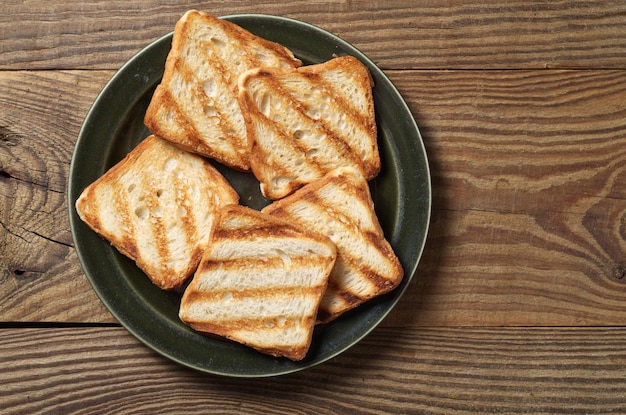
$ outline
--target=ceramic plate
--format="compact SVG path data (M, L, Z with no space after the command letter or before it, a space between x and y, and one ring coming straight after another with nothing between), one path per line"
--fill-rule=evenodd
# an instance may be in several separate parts
M356 48L324 30L299 21L267 15L236 15L223 17L258 35L286 46L305 64L323 62L337 55L354 55L369 67L375 83L374 96L382 166L381 174L371 182L371 189L381 226L404 267L405 277L397 289L346 314L326 325L316 327L311 347L306 358L299 362L267 356L233 342L199 334L180 322L177 316L181 293L168 293L157 288L133 263L84 225L75 213L75 202L82 190L127 154L135 145L149 134L143 123L143 117L151 96L163 73L165 60L170 48L172 34L164 36L143 49L120 69L103 89L90 110L80 131L71 163L68 195L71 227L77 253L85 273L97 294L112 313L126 329L147 345L163 355L186 366L210 373L242 377L259 377L290 373L314 366L330 359L354 345L376 327L400 299L412 279L423 250L430 216L431 196L430 178L426 154L418 128L402 97L381 70ZM239 193L242 203L258 209L267 203L258 190L258 182L249 174L238 173L217 165Z

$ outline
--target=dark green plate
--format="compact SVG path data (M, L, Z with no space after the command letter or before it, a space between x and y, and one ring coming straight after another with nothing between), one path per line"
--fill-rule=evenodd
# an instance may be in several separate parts
M126 329L147 345L168 358L187 366L206 372L230 376L257 377L284 374L304 369L324 362L351 347L377 326L399 300L412 279L423 250L430 218L431 192L428 162L419 130L405 102L387 77L364 55L348 43L325 31L308 24L285 18L262 15L237 15L224 17L258 35L285 45L306 64L323 62L337 55L354 55L368 66L375 81L374 94L382 167L381 174L370 183L376 210L385 233L404 267L406 277L397 289L342 316L333 322L315 329L312 344L307 357L299 362L270 357L233 342L199 334L180 322L177 316L181 293L161 291L128 259L89 229L77 216L74 203L84 188L99 177L149 134L143 123L143 116L155 87L160 81L171 42L171 34L156 40L131 59L114 75L93 104L80 131L71 164L68 195L71 227L76 249L84 271L97 294L112 313ZM239 173L218 166L240 194L242 203L258 209L268 202L260 196L257 183L252 175Z

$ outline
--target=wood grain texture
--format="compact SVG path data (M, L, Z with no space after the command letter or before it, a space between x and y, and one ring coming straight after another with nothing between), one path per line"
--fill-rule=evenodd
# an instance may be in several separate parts
M625 242L626 72L618 70L580 71L389 71L389 75L407 100L420 126L430 159L434 199L430 236L417 275L406 295L384 324L389 326L474 325L531 325L552 326L621 324L626 318ZM0 72L0 101L6 109L0 115L3 134L0 143L0 220L1 224L0 267L2 274L0 313L6 321L65 321L114 322L97 299L79 267L69 232L65 185L74 141L83 118L98 91L112 75L112 71L24 72ZM34 84L42 85L46 100L28 90ZM63 94L53 91L77 91Z
M466 328L378 329L358 345L331 361L306 371L274 378L258 379L233 379L199 373L167 360L141 344L121 328L103 328L29 329L1 329L0 344L0 389L0 406L5 414L46 412L51 414L142 413L265 413L269 414L296 413L405 413L438 414L493 413L609 414L626 412L626 349L623 342L626 332L624 328L555 329L519 328Z
M626 414L626 82L626 1L584 1L362 1L157 1L5 0L0 15L0 409L3 414L192 413L382 413L456 414L477 413ZM291 17L320 26L354 44L384 69L405 98L421 130L428 153L433 183L433 213L428 241L414 281L390 316L361 343L325 364L300 373L270 379L230 379L195 372L158 355L118 325L94 293L80 267L70 234L66 193L70 159L81 123L101 88L126 61L152 41L172 31L175 21L189 8L200 8L216 14L263 13Z
M40 71L34 72L19 72L2 71L0 75L0 296L0 311L3 321L111 321L110 317L88 285L77 260L70 231L66 195L66 186L73 147L83 118L105 81L113 73Z
M409 316L411 308L419 310L417 321L424 324L497 325L558 325L623 324L626 318L626 290L624 274L626 251L626 71L459 71L442 73L432 72L391 73L392 79L407 98L424 136L432 172L434 201L430 235L416 281L408 296L419 300L404 302L402 315Z
M388 1L330 1L250 2L228 1L223 2L163 1L148 0L132 1L83 2L78 0L26 1L3 1L3 12L0 16L0 69L116 69L148 43L173 30L174 22L189 8L201 8L217 15L248 13L263 13L295 18L321 27L353 43L384 69L453 69L626 68L626 38L622 34L626 23L626 5L622 0L604 1L549 1L543 2L507 1L482 4L470 1L436 1L422 2Z

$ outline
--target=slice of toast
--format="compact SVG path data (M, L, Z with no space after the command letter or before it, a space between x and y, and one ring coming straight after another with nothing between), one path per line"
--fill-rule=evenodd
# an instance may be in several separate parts
M251 146L250 162L252 171L260 182L262 193L269 199L280 199L306 184L320 178L331 169L347 165L357 167L369 181L380 172L380 165L372 90L373 82L367 67L354 57L346 56L332 59L323 63L301 67L296 69L262 68L252 69L239 77L239 102L242 109Z
M238 205L224 207L211 236L211 241L193 278L182 297L179 315L181 320L196 330L221 336L244 344L270 355L283 356L296 361L303 359L309 349L319 304L327 285L328 277L336 258L336 248L328 238L249 208Z
M244 121L237 100L237 81L239 75L249 69L260 66L294 67L302 64L288 49L278 44L256 36L239 26L205 12L190 10L184 14L175 26L171 49L168 55L162 80L155 90L144 119L145 124L151 132L195 152L214 159L234 169L249 171L248 144Z
M204 158L178 148L169 142L153 135L144 139L123 159L83 191L76 202L76 210L82 220L97 233L106 239L122 253L135 261L138 266L160 288L173 289L182 285L195 270L207 245L216 210L227 204L238 203L239 198L236 192L219 172Z
M337 259L329 280L328 288L319 308L318 322L323 323L333 320L343 313L375 297L390 291L400 283L403 276L403 269L391 246L385 238L376 215L368 184L364 177L355 168L341 168L328 173L325 177L300 189L293 194L266 207L261 211L328 236L337 246Z

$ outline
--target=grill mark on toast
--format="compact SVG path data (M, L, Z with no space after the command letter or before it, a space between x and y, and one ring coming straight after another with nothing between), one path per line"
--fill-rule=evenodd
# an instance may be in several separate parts
M329 217L340 218L339 222L347 233L351 233L351 229L359 229L359 233L366 243L374 247L374 251L378 254L380 254L378 259L385 263L386 268L393 266L393 262L388 259L394 255L389 244L378 234L374 231L367 229L363 229L363 225L360 224L351 217L347 216L328 201L327 202L315 195L317 204L324 207ZM338 247L344 262L348 264L352 269L358 270L358 274L378 288L374 291L377 293L391 289L394 285L394 281L387 278L374 269L364 264L360 256L354 255L349 251ZM358 294L352 293L355 297L359 298Z
M299 233L292 228L284 226L277 226L272 224L266 225L265 224L252 227L245 226L243 227L217 227L214 231L214 239L224 239L247 240L258 238L299 238Z
M202 80L197 78L195 69L190 65L180 60L176 62L176 71L183 77L185 84L190 85L193 91L192 94L196 96L199 101L200 106L199 110L204 110L207 106L211 106L215 111L215 116L210 116L220 120L217 122L212 122L213 127L219 130L224 140L223 146L229 147L229 153L236 153L236 143L242 140L238 135L230 117L225 115L224 107L216 100L208 96L202 85L207 79ZM205 154L215 154L214 150L204 142L203 136L200 132L200 129L194 120L194 116L186 111L178 104L177 100L172 97L172 103L180 117L177 122L184 129L187 136L193 139L192 144L193 148L200 151ZM216 71L211 68L210 73L211 79L219 83L226 89L230 88L224 76L224 69ZM222 68L224 64L216 59L212 61L212 65ZM208 54L203 50L203 59L209 59ZM201 117L211 117L206 114ZM168 91L171 98L171 91Z
M234 271L248 269L257 267L261 267L265 269L271 268L280 269L285 266L285 259L280 256L265 257L251 256L243 256L235 258L211 258L211 260L203 262L201 266L197 271L201 273L215 270L221 268L228 271ZM308 264L317 262L319 259L325 257L321 255L313 254L306 256L298 256L292 254L287 257L290 266L297 267L304 266Z
M382 275L374 269L364 264L360 257L355 256L344 250L341 253L342 260L362 278L375 286L375 289L369 290L368 294L364 295L352 292L353 295L358 298L369 298L371 293L381 294L381 291L391 289L395 282ZM381 257L387 266L391 265L385 256L381 256ZM342 289L342 291L349 292L347 287Z
M393 288L395 281L389 279L382 275L378 272L365 264L357 257L352 255L347 255L343 254L344 261L350 264L351 268L358 270L359 275L374 285L375 289L370 292L378 294L385 292ZM388 261L386 256L381 255L381 259L389 266L393 265ZM368 297L371 295L367 295L364 297Z
M176 209L173 213L180 225L180 229L185 239L185 243L189 250L188 254L193 262L199 263L199 251L197 234L200 222L200 219L196 218L193 206L189 206L188 201L193 200L188 193L189 189L188 185L184 183L184 179L177 175L173 175L173 191L175 191ZM181 213L181 207L183 211Z
M155 95L161 103L159 107L153 107L155 112L159 113L163 111L167 111L173 113L172 121L183 133L179 140L181 144L195 151L203 149L205 147L203 143L190 141L185 137L197 136L197 132L194 127L187 119L177 101L170 90L159 85L155 91ZM150 130L158 135L169 136L169 127L156 120L160 117L156 115L146 118L146 123ZM153 111L150 107L147 112Z
M270 199L276 198L275 193L282 195L288 194L302 187L305 183L298 174L295 174L291 169L280 162L280 159L266 156L266 149L259 145L258 140L252 140L250 161L252 170L258 165L261 190L264 196ZM272 120L268 119L267 122L271 127L274 135L281 138L282 148L290 147L301 154L306 154L306 150L301 147L295 140L289 138L283 133L281 128ZM322 165L307 157L303 157L303 163L306 167L300 170L307 170L307 174L313 171L316 177L320 177L324 174L320 166ZM288 182L278 185L273 183L273 179L288 178ZM258 135L258 130L253 134Z
M296 328L303 318L299 316L277 316L249 317L242 319L232 319L226 320L229 326L237 330L247 330L252 331L275 328ZM267 325L271 321L275 325L273 326Z
M316 213L306 212L297 213L291 209L294 205L277 203L275 208L269 207L270 212L279 216L306 217L313 215L321 221L326 217L331 218L340 225L344 232L352 234L354 229L359 229L359 233L366 243L371 245L379 258L377 262L384 263L384 268L395 269L394 254L391 247L382 235L382 231L374 218L369 218L366 228L347 212L344 212L334 204L335 198L322 197L319 193L319 188L309 192L304 192L298 195L299 200L303 202L308 206L317 208ZM318 321L324 322L335 317L345 310L351 309L369 299L390 291L399 283L400 279L395 278L395 272L391 279L383 275L363 262L359 256L353 254L338 244L337 249L342 261L362 279L372 286L362 293L351 290L348 286L344 286L333 279L332 274L328 284L328 292L335 296L323 299L318 312ZM365 201L370 199L367 191L359 186L354 186L344 183L342 178L337 176L329 179L325 184L324 188L331 187L344 195L335 199L353 198Z
M260 75L268 75L261 78L271 84L267 89L273 91L285 98L302 117L308 121L308 127L313 130L317 131L329 138L329 142L337 152L341 154L343 158L349 159L354 165L359 165L360 159L351 150L347 141L332 128L330 123L322 117L317 119L310 115L311 106L297 96L286 88L278 77L273 77L267 72L260 71ZM306 72L294 71L291 76L299 76L305 79L311 84L310 89L317 88L324 90L326 95L333 96L330 86L317 74ZM307 153L308 147L293 139L294 131L289 131L281 134L288 143L303 153ZM310 158L306 158L306 161L315 167L318 173L325 171L322 161L318 162ZM279 127L277 130L282 131Z
M281 82L277 79L269 71L259 70L257 73L258 77L258 81L262 83L262 88L267 91L272 91L273 94L281 96L291 103L298 112L308 120L312 129L320 131L322 125L316 125L314 121L303 112L302 103L296 99L282 86ZM287 152L292 153L306 154L308 147L299 141L293 138L293 131L285 131L281 122L275 120L270 117L265 117L276 136L281 137L281 145L292 150ZM324 170L321 163L308 157L304 157L304 162L308 168L316 171L319 176ZM272 162L272 158L266 158L264 162L272 166L272 170L276 172L291 174L289 171L284 169L280 163L276 162ZM251 104L256 112L260 114L261 111L250 96ZM328 134L328 131L322 129L324 134Z
M366 179L372 179L379 171L380 167L377 158L372 158L372 153L376 154L378 151L376 123L373 115L373 100L371 87L373 86L371 75L365 67L360 66L356 68L352 66L349 68L359 72L358 76L362 76L368 79L368 85L361 85L357 79L352 81L362 87L366 94L367 107L365 112L361 112L351 100L343 94L343 88L337 88L337 94L332 93L331 84L326 81L322 81L327 88L327 92L333 97L336 105L347 117L351 118L353 124L363 136L371 138L371 142L367 142L365 148L365 158L361 157L356 147L348 146L362 167ZM347 137L337 134L342 139ZM342 66L342 72L347 69ZM350 78L356 74L352 72ZM317 75L323 78L322 74Z
M362 297L360 296L356 293L345 290L341 290L337 289L336 291L343 301L350 307L358 305L366 299L366 297Z
M119 213L119 219L117 222L121 236L119 244L119 249L130 256L134 259L137 259L139 254L137 248L134 244L136 230L132 218L132 214L129 210L129 202L124 185L117 182L113 189L113 210ZM104 201L98 200L98 205Z
M160 267L160 274L170 267L166 265L171 259L165 224L162 217L163 211L159 198L157 196L156 191L150 182L152 178L146 176L142 178L141 188L152 190L146 194L144 201L150 213L148 217L144 220L149 220L150 228L155 248L159 257ZM161 211L161 215L157 214L157 211Z
M324 79L321 75L317 73L301 72L301 75L314 85L312 88L320 88L328 97L332 97L335 102L333 110L337 109L344 113L346 117L351 117L354 121L354 125L358 127L361 125L369 125L368 118L359 113L357 109L346 100L343 95L336 93L331 84ZM363 163L360 155L356 153L356 149L351 147L350 143L347 137L342 134L341 130L332 124L323 117L316 119L308 116L312 123L319 123L328 134L336 140L335 146L348 158L357 166ZM311 106L300 100L299 103L305 110L304 114L308 114Z
M210 79L200 79L196 82L198 95L203 98L202 103L203 109L210 105L214 107L216 112L215 116L219 121L215 124L221 131L223 137L227 140L234 140L235 143L239 143L236 147L240 146L242 141L247 141L246 136L242 137L236 133L237 130L234 125L230 116L225 115L225 109L217 99L211 99L207 92L203 87L203 83ZM226 77L238 76L231 72L228 65L218 53L208 53L210 42L206 41L201 43L207 47L201 48L203 60L212 62L208 66L211 80L221 85L216 87L216 91L230 90L234 97L237 95L237 91ZM234 144L231 151L237 152ZM246 134L242 130L241 134Z
M318 322L323 323L324 323L330 320L333 315L333 313L327 310L320 307L318 311L317 320Z
M294 286L288 286L265 288L256 288L233 290L226 289L222 290L202 291L196 290L186 293L185 301L188 306L193 303L201 302L202 303L214 303L224 301L233 301L242 302L249 298L252 301L260 301L263 299L267 300L271 309L272 301L280 299L315 297L321 295L326 289L326 284L318 284L306 287Z
M311 194L306 200L310 200L312 204L321 206L326 213L328 217L340 219L338 221L345 232L350 233L354 229L358 229L360 234L365 241L375 247L375 251L381 254L380 257L387 265L390 265L388 260L390 247L381 241L381 237L375 233L366 229L353 218L346 215L335 207L330 201L324 199L315 194ZM375 270L363 263L362 259L348 250L338 246L338 250L341 254L343 261L349 265L351 269L357 270L360 276L372 283L379 289L385 289L394 284ZM351 294L358 299L362 299L357 293Z

